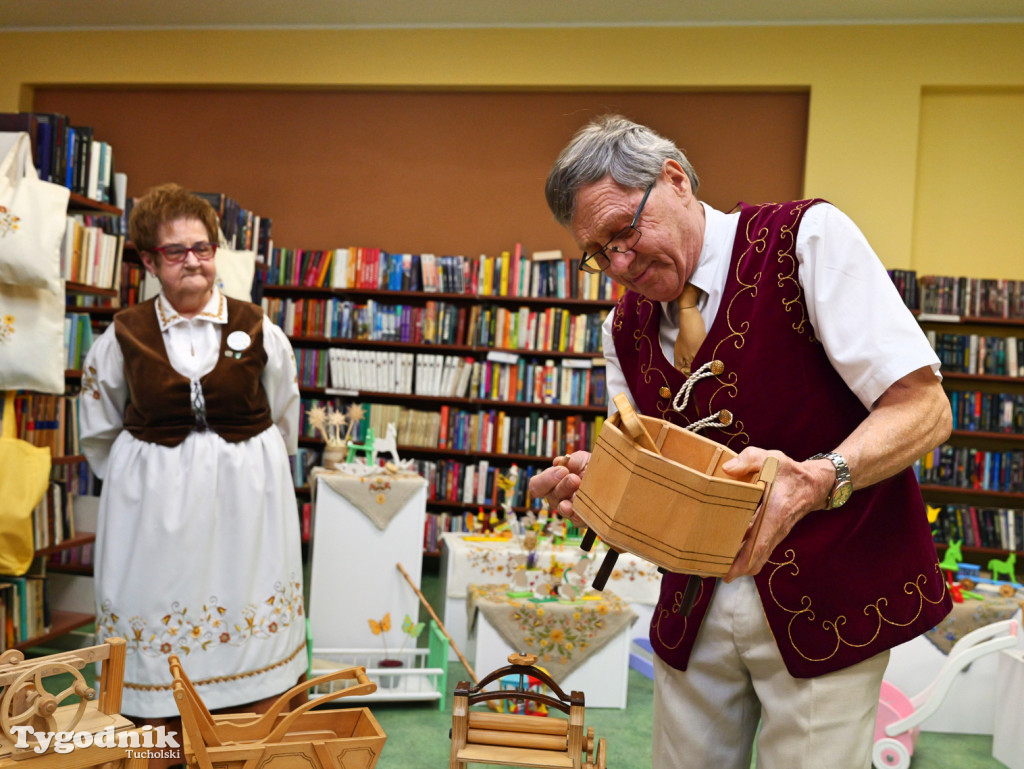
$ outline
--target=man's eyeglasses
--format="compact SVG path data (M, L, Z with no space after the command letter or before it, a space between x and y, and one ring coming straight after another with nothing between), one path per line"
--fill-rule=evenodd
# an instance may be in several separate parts
M642 199L630 225L622 229L615 235L600 249L591 254L584 252L578 270L589 273L602 273L610 264L610 257L608 252L617 253L624 253L635 247L642 234L635 226L640 217L649 195L657 180L654 180L646 189Z
M156 247L151 250L160 254L164 261L170 264L176 264L185 260L189 252L194 253L198 260L205 261L214 258L218 245L207 242L200 242L188 247L178 244L161 247Z

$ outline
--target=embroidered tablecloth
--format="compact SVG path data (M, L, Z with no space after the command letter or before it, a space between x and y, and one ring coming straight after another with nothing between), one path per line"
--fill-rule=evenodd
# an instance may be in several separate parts
M515 572L522 564L527 552L516 539L485 540L461 533L447 533L442 535L443 545L449 549L449 563L446 594L449 598L465 598L470 584L511 583ZM627 602L653 606L657 604L661 576L654 565L632 554L621 552L605 589ZM553 545L550 540L542 540L536 551L536 567L547 572L555 561L564 569L571 569L582 558L588 558L582 573L587 586L591 583L608 549L599 542L588 555L576 545Z
M998 596L986 597L982 600L966 598L963 603L954 603L952 612L936 627L926 632L925 636L943 653L948 654L957 641L971 631L998 621L1008 619L1024 607L1024 592L1018 590L1017 595L1009 597Z
M545 668L555 681L560 682L587 659L635 622L637 615L630 606L614 594L603 594L599 600L584 600L571 603L552 602L536 602L526 599L508 597L506 584L468 585L467 608L469 615L469 628L473 627L477 612L481 613L514 651L538 655L538 665Z
M389 473L385 471L364 475L354 475L315 467L310 476L310 487L315 490L317 478L323 479L326 484L364 514L382 531L386 529L391 520L403 507L408 500L426 484L426 480L416 473L406 472Z

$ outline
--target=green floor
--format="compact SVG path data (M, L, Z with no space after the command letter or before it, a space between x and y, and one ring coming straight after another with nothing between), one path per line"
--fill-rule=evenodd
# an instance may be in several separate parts
M460 662L449 664L449 690L444 711L439 711L435 705L414 705L410 704L374 705L372 711L388 736L382 755L377 765L377 769L437 769L448 765L450 744L448 735L451 724L451 691L459 680L468 680L468 674ZM651 765L651 734L653 681L630 669L628 703L626 710L604 709L588 709L585 724L594 727L595 736L606 738L609 769L640 769ZM1005 769L1004 764L992 758L992 736L947 734L922 732L919 738L911 763L911 769ZM427 564L421 585L424 594L434 607L442 606L439 580ZM481 676L490 671L475 671Z
M449 664L449 684L444 710L439 710L436 703L424 704L401 703L373 705L371 710L388 737L376 769L439 769L449 762L452 690L458 682L470 678L460 662ZM625 710L607 709L589 709L586 714L586 725L594 727L595 735L607 741L607 764L610 769L640 769L650 766L653 682L631 669L629 675L628 705ZM992 736L948 734L921 732L911 763L911 769L1005 769L1005 765L992 758ZM441 607L440 584L428 561L422 583L423 593L432 606ZM430 619L424 610L420 619ZM481 676L488 671L476 671Z

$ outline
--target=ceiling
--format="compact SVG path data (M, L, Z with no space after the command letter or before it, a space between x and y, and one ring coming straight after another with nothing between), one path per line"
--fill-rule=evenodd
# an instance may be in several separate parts
M672 26L792 24L1024 22L1024 0L87 0L0 0L0 29L15 30L189 28L423 28L647 25Z

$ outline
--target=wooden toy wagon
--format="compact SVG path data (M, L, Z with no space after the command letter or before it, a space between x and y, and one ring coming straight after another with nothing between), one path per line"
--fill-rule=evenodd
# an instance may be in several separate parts
M367 708L309 710L315 706L337 697L372 694L377 685L366 677L365 668L355 667L338 670L297 685L280 696L265 714L246 713L211 716L174 654L169 659L173 680L174 696L182 718L186 765L193 769L262 769L373 769L386 740L385 733ZM356 679L358 684L309 701L289 712L283 711L291 699L305 690L342 678Z
M664 420L637 415L623 394L614 399L619 411L605 422L573 503L575 511L590 527L583 546L587 550L596 533L611 549L593 584L601 590L617 551L629 551L671 572L720 577L725 575L736 557L748 527L761 521L755 515L762 501L769 497L778 464L776 457L768 457L761 472L739 480L722 471L722 465L737 454L726 447Z

